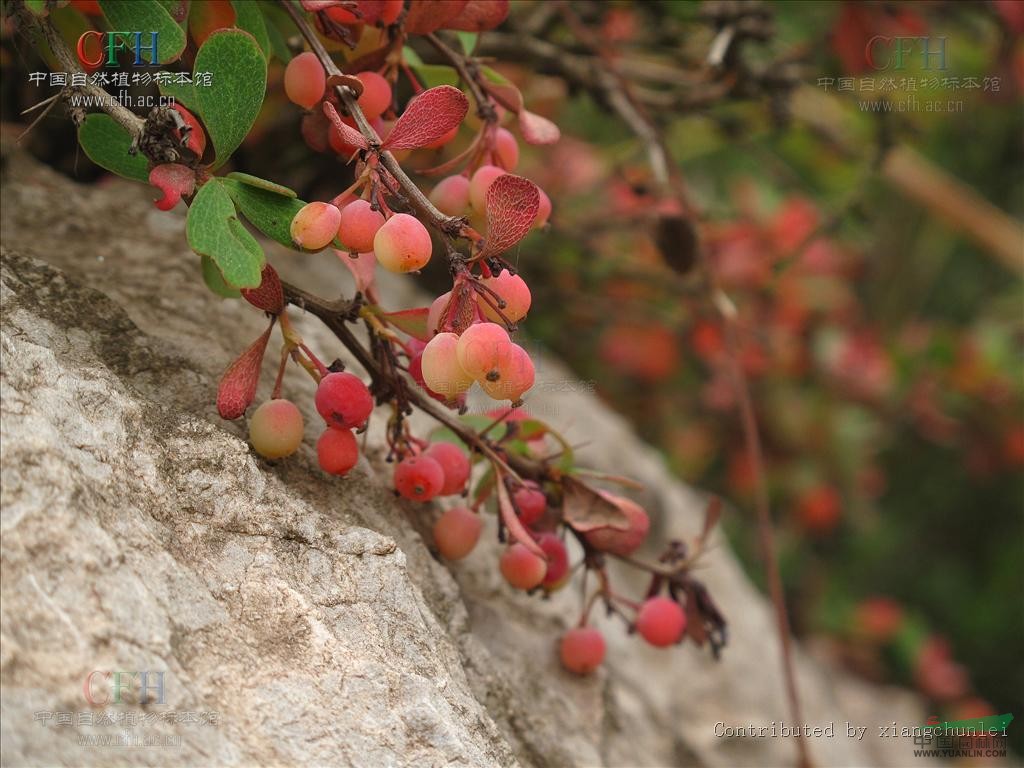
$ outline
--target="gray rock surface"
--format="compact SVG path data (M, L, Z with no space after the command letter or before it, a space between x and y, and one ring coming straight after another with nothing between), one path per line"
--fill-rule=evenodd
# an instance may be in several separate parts
M786 720L770 611L722 540L707 554L703 578L730 620L730 643L720 664L692 645L669 652L650 650L609 622L607 668L583 681L560 670L554 641L578 610L578 590L566 589L547 601L511 593L496 574L494 536L468 559L450 568L434 560L422 540L438 510L399 503L387 489L377 426L358 468L344 480L326 478L316 467L313 428L297 456L272 464L253 456L242 437L245 425L220 421L213 402L219 372L265 327L263 317L242 302L217 300L203 288L183 234L184 215L156 212L144 187L120 182L84 189L17 153L5 156L2 220L2 469L0 667L2 686L2 764L11 765L685 766L792 765L792 739L718 739L714 727ZM699 529L704 499L671 477L656 454L589 393L542 386L530 406L581 442L590 464L642 480L657 536L691 537ZM799 676L808 723L836 722L836 737L811 743L818 765L915 765L909 740L877 740L875 723L921 724L925 715L908 693L870 688L799 654ZM163 700L137 703L138 685L127 687L122 703L91 707L82 689L91 672L164 672ZM345 270L328 257L269 252L282 275L312 289L327 284L351 291ZM328 359L344 355L312 317L296 317L303 336ZM290 371L285 387L314 425L311 383ZM398 306L412 295L412 280L383 286ZM572 380L557 363L543 362L541 382ZM82 738L126 738L128 746L86 746ZM863 742L845 737L847 721L870 728ZM101 700L111 687L98 675L90 691ZM106 712L116 721L105 726L78 721ZM260 388L265 398L272 380L269 361ZM170 746L140 746L153 737L167 737Z

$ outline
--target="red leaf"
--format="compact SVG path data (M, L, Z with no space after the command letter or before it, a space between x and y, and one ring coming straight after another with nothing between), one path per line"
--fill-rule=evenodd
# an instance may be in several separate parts
M589 486L570 476L565 476L562 481L563 493L563 519L565 523L581 533L603 528L610 528L623 531L629 529L629 520L620 508Z
M522 95L519 89L514 85L510 83L498 83L486 80L481 83L484 89L506 108L513 112L518 114L523 108L524 103Z
M284 297L282 284L277 273L270 264L266 264L263 268L261 275L261 283L256 289L241 289L242 296L255 307L262 310L276 315L281 313L284 308Z
M404 23L405 30L410 34L428 34L443 27L451 20L457 17L470 0L418 0L409 4L409 10Z
M340 135L345 144L358 147L364 149L369 146L364 136L357 130L349 126L342 121L335 108L328 100L323 103L323 111Z
M427 328L428 307L391 312L381 312L381 317L391 324L414 338L426 342L434 336Z
M352 274L356 284L357 291L363 294L371 304L379 303L379 298L375 279L377 262L373 252L359 254L358 258L354 258L344 251L333 249L336 255Z
M223 375L218 386L217 409L222 418L230 420L241 417L255 397L262 361L274 323L271 323L263 334L230 365Z
M163 193L162 197L154 202L157 208L165 211L174 208L183 195L190 195L195 191L196 176L194 171L185 165L169 163L154 166L149 175L149 182Z
M481 256L485 257L499 254L509 249L525 237L532 228L538 214L540 197L538 188L534 183L522 177L511 174L505 174L496 178L491 184L486 195L487 231L483 250Z
M547 556L523 525L516 513L502 475L501 471L496 469L497 500L502 519L510 534L516 541L522 544L532 553L546 561Z
M442 85L423 92L411 100L383 144L384 149L412 149L422 147L438 140L460 124L467 114L469 105L467 97L461 90L449 85Z
M499 25L507 18L509 11L509 0L470 0L458 15L445 24L445 28L463 31L476 32L493 29Z
M560 137L560 131L556 124L546 118L523 109L519 111L518 118L520 131L526 143L537 145L552 144L558 141Z

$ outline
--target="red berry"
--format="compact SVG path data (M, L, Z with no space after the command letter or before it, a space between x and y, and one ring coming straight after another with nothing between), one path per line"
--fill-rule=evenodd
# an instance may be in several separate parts
M514 402L520 401L525 393L533 386L535 379L535 369L527 351L515 344L509 344L500 354L496 368L484 378L478 381L482 390L491 398L497 400L507 399Z
M629 528L625 530L610 528L601 528L590 531L585 534L586 541L596 549L627 557L640 547L647 535L650 523L647 513L632 500L614 495L604 491L599 491L600 495L619 508L625 515L629 523Z
M469 389L474 380L459 364L456 350L459 339L454 333L437 333L428 343L421 354L421 372L428 388L432 391L444 395L450 400Z
M560 655L562 663L568 670L581 675L585 675L594 671L602 662L605 656L606 646L604 639L599 631L590 627L577 627L570 630L563 635L560 645Z
M367 120L373 120L383 114L391 106L392 94L391 86L386 79L376 72L366 71L355 75L363 83L364 89L357 101Z
M329 373L322 379L315 395L315 406L329 426L341 428L352 428L360 426L365 423L373 409L373 399L365 384L355 375L344 372Z
M439 442L431 445L424 454L439 463L444 473L444 484L439 495L451 495L461 493L465 488L471 472L471 464L467 455L455 444L446 442Z
M350 429L328 427L317 441L317 451L320 467L327 473L340 476L347 474L357 463L359 454L357 440Z
M350 252L361 253L370 252L373 248L374 238L377 232L384 223L384 217L382 213L373 209L368 201L360 199L345 206L341 213L340 226L338 232L338 238Z
M501 314L514 323L524 318L530 309L532 298L529 288L523 279L518 275L514 275L503 269L498 276L486 278L482 281L485 286L495 292L505 302L505 306L501 308ZM496 323L503 322L500 316L481 295L478 299L480 308L488 319Z
M434 540L441 555L445 558L451 560L458 560L468 555L475 547L479 539L483 523L479 515L464 507L456 507L444 513L434 526L433 530Z
M552 209L552 204L549 196L542 190L538 188L539 196L539 204L538 213L535 219L534 227L539 229L546 225L550 216Z
M512 133L505 128L499 127L496 132L494 148L494 153L496 161L496 165L507 171L511 171L515 169L519 159L519 147Z
M826 534L832 531L838 523L841 515L841 500L837 491L829 485L821 485L807 491L799 500L797 510L801 522L808 531L817 534Z
M547 567L545 561L534 554L521 543L516 542L506 549L500 559L500 571L508 583L517 589L530 590L540 585L544 579Z
M547 508L547 500L545 495L538 484L532 481L526 481L523 485L516 489L512 496L515 505L518 511L520 520L526 526L532 525L542 518Z
M341 211L331 203L319 202L311 202L302 207L295 215L290 226L290 233L293 241L304 250L318 251L326 247L336 237L341 220Z
M502 168L491 165L486 165L479 168L472 176L469 192L470 204L475 212L482 213L486 210L486 194L490 186L496 178L507 173Z
M665 647L676 643L681 639L686 627L686 616L680 605L671 599L663 597L653 597L645 601L639 610L635 624L638 632L649 644L658 647Z
M462 216L469 203L469 196L470 182L468 178L461 175L454 175L441 180L434 188L429 197L430 201L443 213L450 216Z
M282 458L295 452L301 443L303 435L303 418L297 407L290 401L281 398L271 400L259 406L253 414L249 423L250 442L258 454L270 459Z
M569 561L567 548L561 538L554 534L545 532L537 536L537 542L547 557L547 570L541 585L548 589L553 589L559 587L569 572Z
M429 262L432 254L432 243L429 233L421 222L409 214L399 213L391 217L378 229L374 238L373 248L379 264L390 272L405 273L419 270Z
M284 79L284 87L287 97L294 103L306 109L310 109L322 99L326 84L326 73L314 52L303 52L291 59L285 70Z
M396 466L394 474L394 487L402 497L411 500L425 502L430 500L439 494L444 484L444 472L440 464L432 458L423 455L409 457L403 460Z

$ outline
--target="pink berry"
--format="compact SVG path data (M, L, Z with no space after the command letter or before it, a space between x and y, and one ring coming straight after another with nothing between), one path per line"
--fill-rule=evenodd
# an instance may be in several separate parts
M317 410L329 426L341 428L352 428L360 426L365 423L373 409L373 399L365 384L355 375L345 372L333 372L324 377L319 384L315 397L315 405Z
M529 526L541 519L547 508L547 500L539 485L532 481L526 481L523 485L516 489L512 497L519 514L519 518L524 525Z
M249 437L254 450L262 456L269 459L283 458L295 452L301 443L303 435L303 418L297 407L290 401L278 398L269 401L259 406L253 414L249 423Z
M432 245L429 233L421 222L409 214L400 213L394 215L381 226L374 237L373 248L379 263L387 270L397 273L413 272L423 268L430 260L432 252Z
M491 398L497 400L507 399L515 403L521 400L523 395L534 385L535 371L532 361L526 351L517 345L511 344L501 353L496 369L487 375L487 377L478 381L482 390Z
M460 366L474 380L483 380L496 371L499 364L499 360L506 356L512 343L505 328L496 323L478 323L468 327L458 338L456 349L457 358Z
M568 574L569 566L568 551L562 539L552 533L545 532L537 536L537 542L547 557L547 569L542 584L546 589L554 589L560 586Z
M357 253L370 252L373 248L375 235L385 221L382 213L373 209L368 201L360 199L345 206L341 213L340 226L337 234L339 239L349 251Z
M639 611L635 622L637 631L650 644L657 647L665 647L677 643L682 637L686 627L686 616L680 605L671 599L664 597L652 597L645 601Z
M517 589L530 590L540 585L544 578L547 566L544 560L534 554L521 543L516 542L509 546L501 556L499 565L502 574L508 583Z
M451 399L468 389L473 384L473 379L459 364L456 351L459 338L453 333L438 333L428 343L421 356L421 368L424 381L429 389Z
M291 59L285 70L284 77L284 90L289 100L306 109L310 109L320 101L323 97L326 85L326 73L314 52L304 52Z
M444 482L440 494L445 496L461 493L465 488L471 472L471 464L468 456L455 444L447 442L439 442L431 445L424 454L439 463L444 473Z
M297 245L306 250L315 251L321 250L333 241L337 234L341 219L341 211L335 206L329 203L319 202L311 202L301 208L296 214L291 222L290 231L293 240Z
M515 169L519 159L519 147L512 133L505 128L500 127L496 130L494 149L494 155L498 165L506 171L511 171Z
M469 204L469 197L470 183L469 179L461 175L454 175L441 180L430 193L429 200L443 213L450 216L459 216L463 214Z
M585 540L596 549L624 556L628 556L637 550L646 537L651 523L646 512L637 504L629 499L611 494L605 491L598 491L604 498L619 508L625 515L630 527L625 530L610 528L599 528L585 533Z
M367 71L356 74L357 78L363 83L364 89L357 101L367 119L371 121L379 117L391 107L392 93L391 87L387 80L376 72Z
M409 362L408 371L417 384L427 392L434 399L444 403L449 403L448 398L441 394L434 391L428 387L422 373L422 351L412 357Z
M357 464L359 455L356 437L350 429L328 427L318 439L316 448L320 467L326 472L333 475L342 476L346 474Z
M586 675L594 671L603 661L606 650L606 645L603 637L599 631L590 627L577 627L570 630L563 635L560 645L560 658L566 669L577 674Z
M440 464L432 458L423 455L409 457L399 462L394 471L394 487L402 497L416 501L426 502L438 495L444 485L444 473Z
M550 216L552 209L552 204L549 196L543 190L538 188L539 194L539 209L534 223L534 227L539 229L546 225Z
M442 316L452 296L452 292L448 291L440 296L432 302L428 312L427 327L429 333L435 333L438 331Z
M475 547L479 539L483 523L479 515L464 507L457 507L445 512L434 526L433 531L435 543L442 557L449 560L459 560L468 555Z
M511 323L516 323L526 316L530 308L532 299L529 288L523 279L518 275L514 275L503 269L499 275L483 279L483 284L499 296L505 303L505 307L501 308L501 312ZM482 296L477 299L484 316L496 323L502 322L501 317Z
M497 177L506 174L502 168L491 165L486 165L479 168L473 175L470 183L469 196L471 206L478 214L486 211L486 194L491 184Z

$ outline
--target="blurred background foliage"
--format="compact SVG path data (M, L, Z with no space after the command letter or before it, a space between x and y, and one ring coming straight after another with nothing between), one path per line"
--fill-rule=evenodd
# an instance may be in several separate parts
M530 108L557 121L564 136L555 148L523 148L518 172L538 182L555 202L549 229L530 238L514 257L534 292L533 310L521 333L529 345L554 351L636 426L683 479L734 501L725 529L754 581L763 584L752 506L753 479L726 364L723 331L696 266L682 275L665 265L690 260L685 237L657 236L657 217L677 210L654 194L643 145L593 87L566 79L558 61L535 56L529 40L546 40L575 55L600 57L660 107L645 110L662 130L698 212L701 250L741 315L740 363L750 379L763 438L784 578L795 630L817 651L872 679L914 686L946 719L1007 711L1024 718L1024 586L1023 243L1011 240L1024 216L1024 42L1024 4L1012 2L840 3L836 2L688 3L573 2L568 14L556 3L514 2L510 19L499 31L462 42L496 58L495 67L521 87ZM292 187L305 199L331 199L351 172L340 158L327 163L298 140L298 111L285 105L278 65L273 63L265 111L234 165ZM55 112L22 142L34 153L82 182L102 180L103 173L77 152L72 125ZM25 74L46 67L6 26L2 45L4 124L23 124L20 112L41 98ZM902 68L872 69L864 51L875 35L945 38L946 69L938 74L911 55ZM417 152L406 162L415 169L437 165L471 141L470 126L448 149ZM708 67L707 54L728 23L741 30L720 67ZM54 13L72 31L89 22L73 4ZM378 30L366 29L355 53L338 48L339 61L372 50ZM423 282L439 294L449 278L440 264L432 264ZM913 112L886 108L916 98ZM1009 222L1010 244L992 236ZM429 65L433 51L412 43Z

